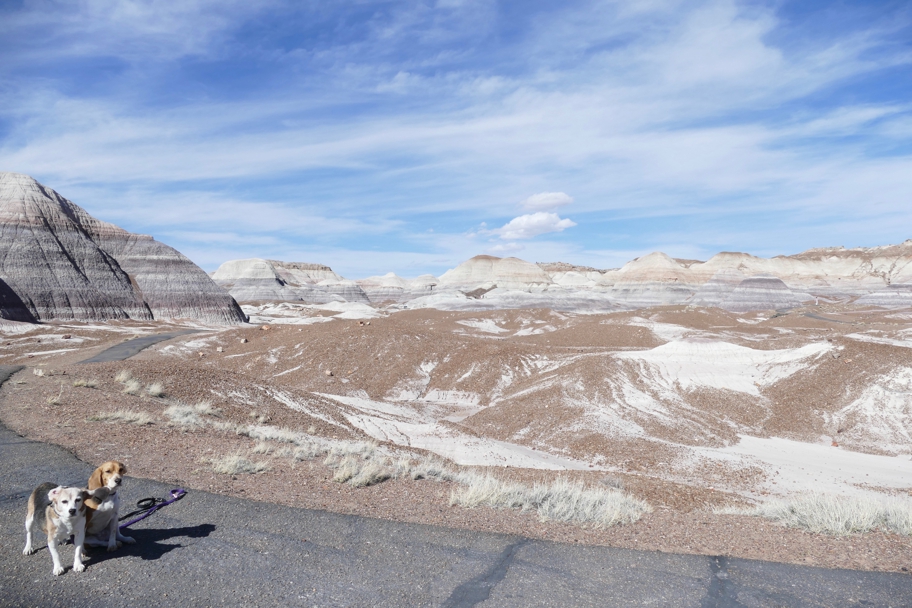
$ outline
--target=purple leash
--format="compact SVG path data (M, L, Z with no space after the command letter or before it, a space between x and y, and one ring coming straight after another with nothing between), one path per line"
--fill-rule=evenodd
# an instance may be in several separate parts
M177 488L170 491L170 499L145 498L138 501L137 506L139 509L120 518L120 522L135 515L142 514L126 523L119 526L119 529L124 529L148 517L161 508L171 504L181 499L188 493L185 489Z

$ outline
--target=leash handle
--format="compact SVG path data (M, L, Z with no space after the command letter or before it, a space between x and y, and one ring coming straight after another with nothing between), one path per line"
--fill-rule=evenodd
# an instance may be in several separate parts
M181 488L176 488L169 491L170 500L154 498L155 497L145 498L137 502L139 509L121 518L121 520L128 518L138 513L143 513L139 517L119 526L119 529L124 529L148 517L162 507L170 505L186 496L187 491Z

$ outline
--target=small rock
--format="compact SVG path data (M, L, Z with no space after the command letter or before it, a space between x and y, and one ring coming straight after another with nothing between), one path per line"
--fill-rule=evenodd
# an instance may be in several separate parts
M224 351L223 347L219 346L220 347L217 347L216 351L220 353Z
M242 343L246 343L249 341L245 338L241 338L240 341Z
M370 321L368 321L367 320L366 325L370 325Z
M62 336L62 339L66 340L71 339L71 335L70 334L66 334Z
M260 328L260 330L268 330L269 328L269 326L267 325L262 325Z
M330 370L325 370L324 374L327 376L333 376L333 372Z

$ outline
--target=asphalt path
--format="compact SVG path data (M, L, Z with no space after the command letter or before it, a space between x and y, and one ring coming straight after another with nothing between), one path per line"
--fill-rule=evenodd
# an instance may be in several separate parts
M98 354L93 357L80 362L81 363L94 363L120 361L131 357L137 354L142 350L154 344L174 338L183 335L197 333L198 330L188 329L151 335L128 340L107 349Z
M5 606L276 606L444 606L448 607L499 606L693 606L702 608L756 606L912 606L912 575L822 569L730 558L682 555L555 543L518 537L387 521L276 505L191 490L186 497L133 526L128 533L138 541L111 553L92 547L85 573L72 572L72 545L60 548L66 574L52 576L50 555L40 540L38 553L23 557L25 506L30 491L44 481L82 486L93 468L59 447L27 440L0 425L0 605ZM123 489L125 511L143 496L166 497L173 486L128 476ZM249 494L255 495L256 477L250 476ZM9 368L0 368L0 383L7 377Z

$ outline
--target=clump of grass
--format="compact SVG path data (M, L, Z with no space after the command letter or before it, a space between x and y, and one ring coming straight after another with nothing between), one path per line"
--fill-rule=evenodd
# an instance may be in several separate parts
M115 377L115 381L122 383L126 383L133 379L130 371L126 369L122 369L124 370L119 371Z
M651 512L651 508L647 503L614 489L598 488L587 488L582 483L560 479L550 484L536 484L531 487L521 484L502 481L490 475L463 474L459 480L460 485L451 492L450 503L471 508L483 505L498 508L510 508L536 511L543 522L549 520L590 525L597 528L635 522L645 513Z
M142 389L142 385L139 381L134 379L131 379L124 383L124 387L123 392L130 395L138 395Z
M335 461L330 465L335 471L333 481L344 483L350 480L358 474L362 467L362 463L355 456L347 456L343 458Z
M912 537L912 501L896 498L879 500L871 498L810 493L793 499L770 501L748 509L728 508L716 510L723 514L736 514L757 516L776 521L788 527L798 528L814 533L838 536L882 530Z
M143 412L133 412L125 410L119 410L111 412L102 412L88 417L86 421L113 423L119 423L139 425L146 425L153 424L154 420L152 416Z
M220 458L216 458L206 461L211 467L214 472L227 475L250 474L255 474L263 472L269 469L269 464L265 462L255 462L238 453L232 455L228 455Z
M374 460L369 460L350 478L349 482L356 487L364 487L374 485L387 480L393 477L394 471L388 466L386 466Z
M159 398L165 395L163 384L156 382L147 386L147 391L148 395L154 398Z
M33 368L32 372L34 376L40 377L44 377L45 373L43 369L37 368Z
M78 379L73 382L73 386L75 387L96 388L98 385L98 381L94 379Z
M457 478L457 474L451 470L447 466L442 460L433 457L421 458L414 466L409 463L407 473L411 478L416 480L427 479L432 479L440 481L452 481Z
M59 392L56 396L52 396L47 399L47 404L53 406L60 405L63 391L63 384L61 383Z
M252 453L259 454L263 454L267 455L273 452L273 447L269 444L265 442L259 442L251 449Z
M207 423L201 416L219 417L221 414L219 410L212 407L211 403L207 401L202 401L195 405L188 405L179 403L172 405L165 409L163 413L171 420L172 424L187 427L194 427L203 426Z

